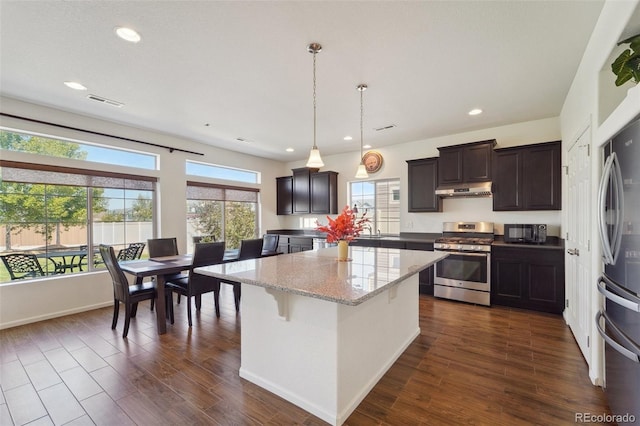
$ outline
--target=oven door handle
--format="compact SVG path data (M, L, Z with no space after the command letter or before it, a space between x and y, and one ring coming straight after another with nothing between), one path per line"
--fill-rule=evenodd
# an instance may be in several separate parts
M445 250L441 250L435 249L434 252L438 252L447 253L451 255L461 255L466 256L481 257L485 257L490 253L465 252L458 252Z

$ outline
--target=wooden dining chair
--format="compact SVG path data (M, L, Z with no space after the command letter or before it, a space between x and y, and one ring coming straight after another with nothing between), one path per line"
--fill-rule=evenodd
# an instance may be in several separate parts
M236 260L240 261L241 260L254 259L262 256L263 238L257 239L248 239L242 240L240 245L239 254ZM229 284L233 286L234 300L236 312L240 311L239 310L241 294L241 286L240 282L227 280L220 280L220 282Z
M176 237L171 237L167 238L163 238L147 239L147 246L150 258L170 256L179 255ZM164 275L165 282L172 280L187 279L188 275L180 273L173 274ZM177 303L180 304L180 293L178 296Z
M119 309L121 302L125 308L125 321L123 333L123 338L127 337L130 323L130 319L136 316L138 303L145 300L154 300L157 296L156 290L153 282L137 282L132 285L128 281L117 260L113 247L107 245L101 244L99 248L102 258L111 276L113 285L114 295L114 308L112 324L112 329L116 329L119 313ZM173 311L169 310L173 323Z
M41 276L45 276L45 274L36 255L28 253L14 253L0 256L10 276L11 280L15 280L28 278L32 278Z
M216 242L212 243L196 243L191 267L187 278L175 279L170 280L165 283L167 290L183 295L187 298L188 325L192 327L192 314L191 297L195 296L196 311L201 309L201 295L208 292L214 292L214 299L216 316L220 318L219 299L220 281L216 278L196 273L192 270L197 267L206 266L221 263L223 259L225 246L224 242Z
M263 234L263 243L262 248L261 255L271 255L276 254L279 242L279 234Z

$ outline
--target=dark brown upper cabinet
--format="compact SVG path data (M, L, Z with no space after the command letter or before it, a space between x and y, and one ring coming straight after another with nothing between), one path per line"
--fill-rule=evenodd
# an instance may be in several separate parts
M442 212L442 199L434 194L438 183L438 157L424 159L408 160L408 212Z
M561 210L561 141L551 142L515 147L496 149L494 153L493 206L493 211L540 210Z
M310 173L310 213L315 214L319 213L324 214L337 214L337 172L329 171Z
M285 176L276 178L277 202L277 215L289 215L293 214L293 176Z
M495 139L459 145L438 148L439 152L438 175L438 184L443 186L462 183L473 182L486 182L492 180L492 157L493 149L496 143Z
M298 214L337 214L337 172L329 171L318 172L318 169L300 168L292 170L294 176L276 177L277 195L277 215Z
M291 170L293 173L293 214L306 214L310 213L310 174L318 169L300 168Z

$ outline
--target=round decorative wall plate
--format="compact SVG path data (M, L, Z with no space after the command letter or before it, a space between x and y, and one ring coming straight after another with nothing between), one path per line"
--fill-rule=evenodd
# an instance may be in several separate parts
M363 156L363 162L368 173L375 173L379 171L382 166L383 162L383 157L379 152L375 151L367 151Z

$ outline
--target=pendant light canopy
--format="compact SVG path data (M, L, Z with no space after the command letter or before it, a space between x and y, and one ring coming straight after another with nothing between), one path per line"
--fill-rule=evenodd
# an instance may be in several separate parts
M355 178L367 178L368 174L365 166L363 160L363 143L364 145L363 136L363 92L369 87L365 84L361 84L357 86L357 89L360 93L360 161Z
M316 143L316 72L316 54L321 51L322 47L319 43L312 43L307 46L307 51L313 54L313 144L306 167L313 168L319 168L325 166L321 158L319 150Z

